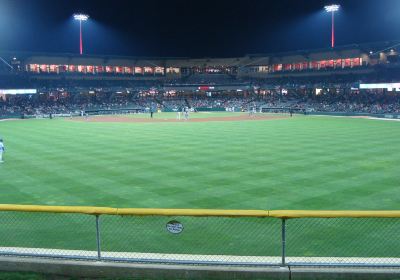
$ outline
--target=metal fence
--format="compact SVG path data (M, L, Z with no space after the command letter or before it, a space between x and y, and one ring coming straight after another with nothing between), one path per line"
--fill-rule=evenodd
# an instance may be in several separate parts
M39 206L0 205L0 255L17 256L26 256L88 260L153 263L236 265L269 266L400 266L400 240L396 237L400 231L400 211L282 211L222 210L126 209L90 207L61 207Z

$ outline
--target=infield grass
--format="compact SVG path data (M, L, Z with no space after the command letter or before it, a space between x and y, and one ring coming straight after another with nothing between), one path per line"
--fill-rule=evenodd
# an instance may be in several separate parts
M361 119L298 116L293 118L261 121L182 123L113 123L79 122L59 119L0 122L0 135L4 137L6 146L5 163L0 165L0 203L160 208L272 209L359 210L398 210L400 203L400 123ZM279 255L280 220L245 219L179 218L185 225L185 234L173 236L164 230L168 217L134 218L104 217L104 248L108 250L216 254ZM319 245L331 234L331 243L320 246L342 255L345 243L349 255L366 256L370 255L362 245L370 238L380 237L383 249L373 256L395 256L400 249L400 242L389 237L384 241L383 235L400 230L400 223L390 218L384 221L347 219L344 223L334 220L325 221L297 220L287 224L299 232L293 241L300 244L293 251L293 255L323 255ZM0 246L43 247L95 250L94 221L92 216L1 213ZM234 113L192 114L201 117L227 116ZM177 114L172 113L155 117L172 118ZM311 238L318 243L307 244Z

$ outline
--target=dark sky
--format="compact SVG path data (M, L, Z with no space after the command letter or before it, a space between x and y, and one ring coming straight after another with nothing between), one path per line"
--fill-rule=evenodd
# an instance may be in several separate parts
M67 52L78 53L79 40L78 25L72 18L73 12L82 11L89 14L92 18L84 26L85 54L109 54L138 56L221 57L241 56L250 53L263 53L330 47L330 16L323 11L323 6L331 2L324 0L153 0L10 0L0 0L0 50L18 50L40 52ZM343 7L336 17L337 45L365 42L400 39L400 0L337 0Z

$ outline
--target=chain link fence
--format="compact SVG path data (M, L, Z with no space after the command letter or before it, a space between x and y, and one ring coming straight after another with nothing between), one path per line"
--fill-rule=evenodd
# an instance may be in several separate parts
M20 209L16 211L2 211L0 206L0 255L15 256L26 256L125 262L191 264L195 265L210 264L222 265L279 266L400 266L400 241L396 238L400 228L400 219L396 217L386 217L385 212L380 217L363 217L359 218L345 217L288 217L284 215L271 217L268 211L233 211L209 210L205 213L200 210L179 210L169 211L153 209L152 213L145 213L141 210L131 209L130 214L119 211L94 211L65 210L65 207L55 213L54 209L29 212Z
M103 216L101 220L101 239L103 258L128 261L152 261L164 263L169 263L173 262L197 264L210 264L214 263L223 264L276 264L278 259L265 256L280 256L280 233L279 221L274 219L245 217L239 218L215 217L192 217L136 216Z
M400 266L400 241L397 237L400 231L400 219L396 218L304 218L300 219L291 219L286 221L286 226L287 262L293 265L330 265L353 266Z

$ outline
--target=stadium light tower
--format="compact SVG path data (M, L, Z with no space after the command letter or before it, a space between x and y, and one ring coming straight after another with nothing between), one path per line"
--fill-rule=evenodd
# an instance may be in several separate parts
M331 13L332 19L332 27L331 44L332 48L336 47L335 46L335 22L334 18L335 12L336 12L340 9L340 5L334 4L330 5L328 5L324 7L326 11L326 12Z
M73 15L75 20L79 21L80 33L80 55L84 54L83 53L83 46L82 29L82 22L84 22L88 20L89 18L89 16L85 14L79 13Z

